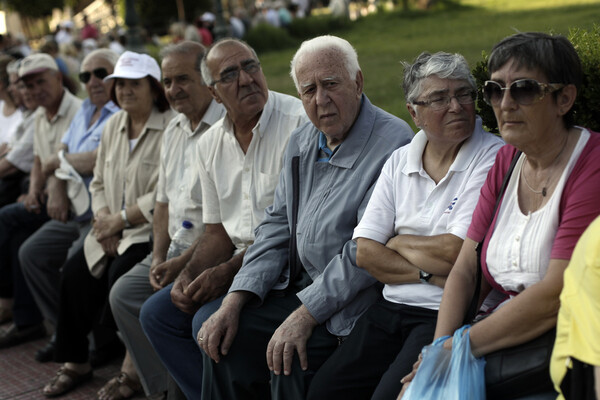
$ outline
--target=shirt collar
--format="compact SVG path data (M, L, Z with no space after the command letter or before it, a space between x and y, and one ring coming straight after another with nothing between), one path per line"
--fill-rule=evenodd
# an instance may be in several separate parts
M162 113L154 106L148 119L145 124L143 129L140 135L140 139L144 135L147 130L154 130L161 131L166 127L165 121L165 117L172 111L168 110ZM118 127L118 131L122 133L127 133L127 125L128 117L124 117L126 118L122 118Z
M67 114L69 110L73 105L73 101L76 97L65 89L63 89L63 95L57 112L49 123L53 123Z
M273 113L274 103L273 96L269 90L268 99L264 106L259 119L257 123L252 130L253 135L259 134L257 135L262 138L263 130L261 127L268 126L269 121ZM233 123L227 113L224 118L223 125L223 129L227 132L234 134L234 130Z

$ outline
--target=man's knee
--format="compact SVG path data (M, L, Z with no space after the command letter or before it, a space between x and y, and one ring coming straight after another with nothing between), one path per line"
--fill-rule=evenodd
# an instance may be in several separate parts
M141 307L139 319L143 329L147 336L153 332L156 323L166 317L168 317L168 310L166 316L163 315L168 307L172 305L170 295L170 290L173 285L169 285L154 294L147 299Z

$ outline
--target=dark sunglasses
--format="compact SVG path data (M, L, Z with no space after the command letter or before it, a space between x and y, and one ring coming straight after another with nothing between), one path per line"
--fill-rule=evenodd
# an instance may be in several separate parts
M489 80L485 82L482 90L484 101L490 105L496 106L500 104L504 95L504 91L508 90L512 99L520 105L530 105L543 99L546 94L554 92L561 89L567 85L556 83L541 83L533 79L522 79L513 82L507 87L503 87L500 83Z
M88 83L91 78L92 74L101 80L105 78L105 77L109 75L108 71L104 68L97 68L90 72L86 71L79 74L79 80L84 84Z

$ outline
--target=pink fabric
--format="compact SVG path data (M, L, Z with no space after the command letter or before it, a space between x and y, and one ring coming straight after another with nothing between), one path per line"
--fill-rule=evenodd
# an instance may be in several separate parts
M552 247L551 258L569 260L577 241L587 227L600 213L600 134L590 131L590 137L567 180L560 202L560 220L558 230ZM491 215L505 174L517 149L508 144L501 148L482 188L467 236L473 240L479 242L490 228ZM489 244L490 235L487 235L482 250L482 271L487 281L495 288L506 293L501 287L494 282L488 271L486 263L487 248ZM497 215L496 211L491 226L495 226Z

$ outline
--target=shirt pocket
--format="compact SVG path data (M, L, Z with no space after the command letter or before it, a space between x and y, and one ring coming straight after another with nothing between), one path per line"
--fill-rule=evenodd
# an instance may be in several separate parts
M273 203L274 193L279 180L279 173L274 174L268 173L259 172L257 180L257 202L259 209L265 209Z

